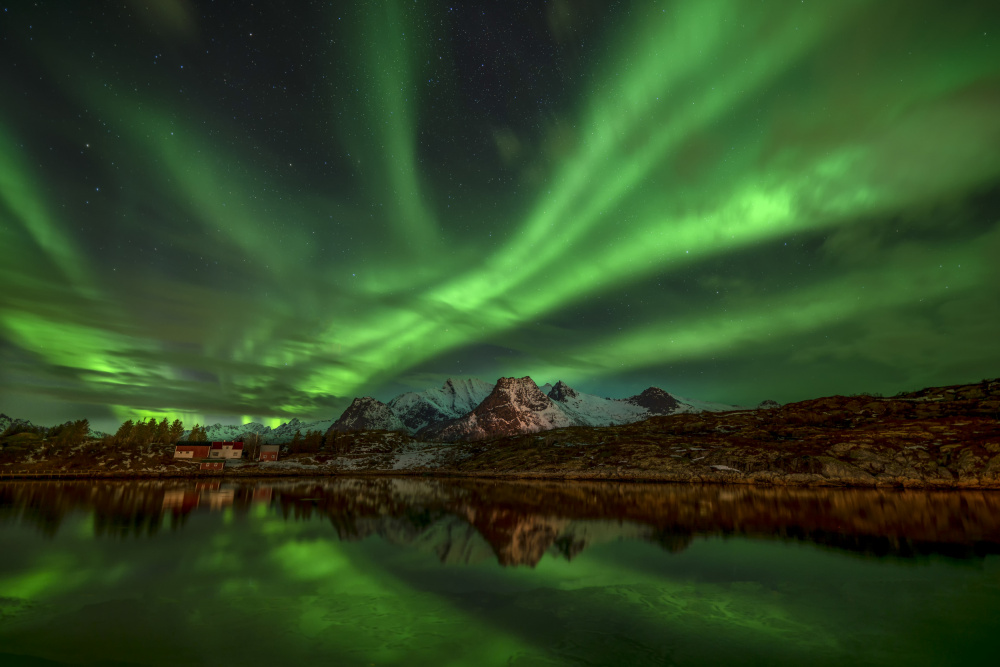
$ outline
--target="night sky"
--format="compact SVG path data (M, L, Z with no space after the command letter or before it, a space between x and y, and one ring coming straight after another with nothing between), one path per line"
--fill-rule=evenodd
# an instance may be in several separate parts
M527 376L606 396L627 396L653 384L685 397L742 404L868 391L885 393L1000 376L1000 11L993 2L762 0L658 2L195 2L188 0L0 3L0 411L44 424L87 417L99 427L150 414L199 422L335 418L355 395L388 399L401 391L437 386L447 377Z

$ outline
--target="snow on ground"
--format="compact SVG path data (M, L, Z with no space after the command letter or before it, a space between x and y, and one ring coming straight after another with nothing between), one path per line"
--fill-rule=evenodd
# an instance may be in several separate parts
M415 451L413 452L407 452L396 455L392 467L393 470L397 470L428 467L436 467L440 466L436 452L428 451Z

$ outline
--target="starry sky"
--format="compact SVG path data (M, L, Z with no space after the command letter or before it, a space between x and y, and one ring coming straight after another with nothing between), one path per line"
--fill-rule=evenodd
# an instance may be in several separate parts
M683 396L743 405L866 391L887 393L1000 376L1000 11L984 2L766 0L477 2L273 2L122 0L115 3L5 2L0 10L0 411L42 424L87 417L98 426L153 415L200 423L333 418L360 394L387 400L401 391L437 386L447 377L527 376L606 396L627 396L653 384Z

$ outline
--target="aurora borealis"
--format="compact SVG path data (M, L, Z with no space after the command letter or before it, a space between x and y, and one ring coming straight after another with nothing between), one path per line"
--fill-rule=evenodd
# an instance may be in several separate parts
M99 427L132 417L163 414L190 422L334 417L357 395L382 398L457 376L523 375L617 397L655 385L684 396L740 404L973 381L1000 374L1000 14L987 3L785 1L469 3L404 2L259 4L162 0L115 4L48 2L1 4L0 133L0 405L6 413L44 423L87 417Z

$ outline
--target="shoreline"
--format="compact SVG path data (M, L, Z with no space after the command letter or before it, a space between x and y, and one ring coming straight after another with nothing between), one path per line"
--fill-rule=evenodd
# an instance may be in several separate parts
M166 472L152 471L110 471L99 473L80 471L46 471L0 472L0 482L65 480L72 481L187 480L224 480L228 481L303 478L402 478L465 479L508 481L601 482L680 485L689 484L734 485L738 486L931 490L1000 490L1000 481L971 478L956 480L923 480L907 478L862 480L801 473L759 472L750 476L721 473L702 473L682 474L653 471L622 471L569 472L541 471L498 472L446 470L325 469L292 469L283 470L203 471Z
M341 435L310 452L294 453L275 462L235 461L222 470L199 470L196 462L174 459L174 444L113 447L94 442L61 446L54 444L0 448L0 479L234 479L357 476L717 484L749 486L945 489L1000 489L1000 379L975 384L930 388L891 399L873 396L834 396L763 409L659 416L641 422L605 427L571 427L495 437L487 440L447 443L422 441L404 433L392 431L362 431Z

